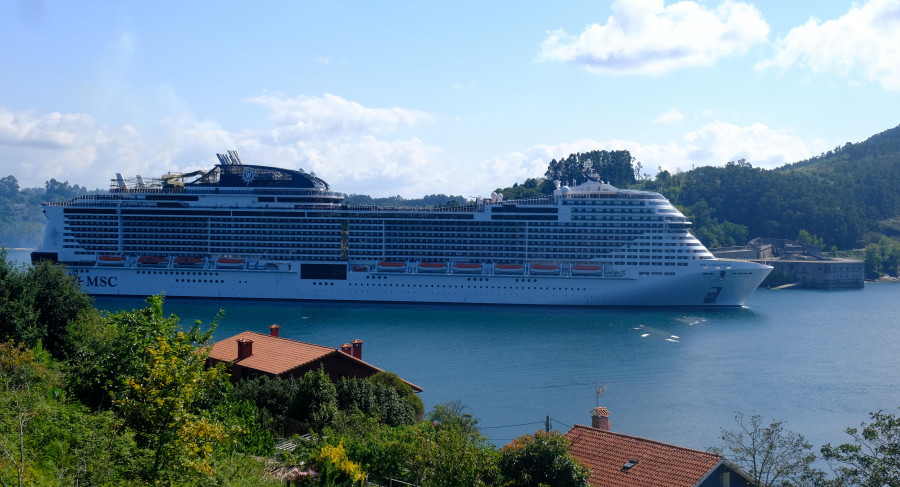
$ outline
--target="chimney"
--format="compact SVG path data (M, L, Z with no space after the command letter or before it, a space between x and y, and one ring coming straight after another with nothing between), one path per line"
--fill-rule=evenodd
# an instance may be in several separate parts
M273 337L279 337L279 334L280 326L276 324L273 324L269 327L270 331L270 335Z
M593 428L599 429L605 431L610 431L610 423L609 418L610 412L607 408L603 407L596 407L590 411L592 422L591 424Z
M252 346L253 340L246 338L237 339L238 349L238 361L249 357L252 355Z
M345 343L340 346L341 351L344 353L348 355L352 355L351 350L352 347L350 343Z
M362 347L363 341L359 339L356 339L351 342L353 351L352 355L356 358L362 360Z

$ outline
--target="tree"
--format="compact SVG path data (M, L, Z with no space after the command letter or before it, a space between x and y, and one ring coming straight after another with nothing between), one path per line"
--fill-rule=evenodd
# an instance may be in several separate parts
M29 434L31 423L44 407L42 386L48 370L36 361L34 352L25 348L23 344L10 341L0 344L0 429L0 481L5 485L3 478L7 476L7 465L11 466L18 486L34 483L30 475L30 465L33 461L33 452L26 446L26 438Z
M896 487L900 486L900 418L890 414L880 411L870 413L871 423L862 422L861 429L849 428L845 431L853 438L853 442L832 447L830 443L823 446L821 450L822 455L829 463L837 477L827 485L845 486L881 487L885 486Z
M31 290L40 336L47 350L57 358L61 358L63 354L62 350L68 323L92 308L92 300L78 285L76 279L68 274L65 267L48 261L41 261L28 269L25 276Z
M63 201L87 192L86 188L76 185L70 185L68 181L60 182L54 179L51 179L45 183L46 197L48 201Z
M465 411L469 409L461 400L454 400L441 403L434 406L431 412L428 413L427 420L437 424L456 427L470 434L478 433L477 424L479 420Z
M754 480L756 487L794 486L813 485L821 481L822 473L812 467L816 457L811 450L811 445L800 435L784 429L783 421L774 420L766 427L761 416L755 415L748 418L741 412L736 412L735 421L738 426L738 430L727 430L723 428L721 438L725 444L724 448L714 448L710 450L723 455L749 473Z
M382 423L391 426L414 424L416 420L414 407L390 385L368 379L361 379L344 377L336 384L336 396L339 409L347 412L357 409L365 415L375 417Z
M253 403L259 412L259 422L264 426L270 428L281 436L285 436L288 409L293 399L297 395L299 384L297 380L292 377L285 378L264 376L247 379L243 379L237 382L230 393L230 402L237 402L247 401Z
M62 346L68 323L81 313L91 309L92 300L81 290L72 276L68 275L65 267L46 261L42 261L31 267L16 267L8 260L5 249L0 249L0 338L8 338L23 342L28 347L34 347L39 341L56 357L62 357Z
M321 365L319 369L307 372L299 381L297 393L294 397L288 410L287 415L305 424L308 429L314 432L320 432L334 421L338 410L336 388Z
M797 239L796 240L801 243L817 247L824 250L825 245L824 240L802 228L798 233Z
M172 335L157 335L147 349L140 368L125 380L125 387L114 400L128 426L135 430L138 444L152 451L152 462L147 471L147 476L150 481L170 480L191 472L208 475L213 472L210 463L215 445L228 437L225 427L211 418L209 413L197 406L215 395L222 390L222 381L227 381L223 363L213 367L205 367L212 331L201 332L197 323L188 332L179 331Z
M415 392L411 386L400 378L396 373L385 371L380 371L366 379L372 382L378 384L394 389L400 397L410 404L413 409L416 420L421 420L424 416L424 405L421 399Z
M549 485L557 487L586 487L590 472L588 468L580 463L570 454L568 441L559 431L548 432L539 431L533 435L523 435L501 449L499 461L500 474L507 481L504 485L512 487L537 487Z
M27 346L33 346L42 337L38 327L38 314L34 308L34 295L22 268L14 265L11 261L7 260L7 253L5 249L0 248L0 340L13 339L20 342L24 342Z
M10 175L0 179L0 197L7 198L13 198L17 196L19 191L19 185L17 180L14 176Z

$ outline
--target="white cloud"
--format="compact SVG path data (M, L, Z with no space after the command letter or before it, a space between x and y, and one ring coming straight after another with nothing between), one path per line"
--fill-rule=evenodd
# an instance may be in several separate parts
M425 113L401 109L375 109L344 101L317 98L305 99L298 110L290 100L283 104L268 100L273 112L271 127L229 131L209 121L197 121L188 115L173 115L162 122L163 139L148 141L137 127L97 127L92 117L85 114L14 112L0 107L0 156L4 169L18 178L22 187L42 186L50 177L93 188L105 187L117 171L127 176L157 177L166 172L211 168L216 162L214 154L229 149L239 149L245 162L314 171L338 191L382 196L399 194L410 198L435 193L487 196L493 189L543 175L550 160L593 150L629 150L643 166L643 172L654 174L658 165L671 171L706 165L721 165L730 160L747 159L753 166L770 168L804 159L825 149L820 143L811 149L800 137L759 124L740 126L716 120L684 135L681 140L647 145L635 141L616 139L602 141L590 140L538 145L519 151L481 160L452 159L441 149L415 137L390 139L381 132L432 119Z
M93 118L85 114L64 114L56 112L40 115L31 110L14 112L0 106L0 157L3 161L4 169L17 178L21 187L34 187L43 186L44 182L52 178L71 181L89 171L92 163L96 158L97 144L108 136L95 127Z
M663 0L616 0L612 6L612 14L605 25L591 24L578 36L572 36L561 30L552 31L542 43L539 59L577 63L598 74L659 74L690 66L707 66L722 57L744 54L749 47L767 39L769 27L758 10L753 5L726 0L713 10L692 1L681 1L665 7Z
M292 98L286 98L282 96L267 95L251 98L248 101L264 106L272 111L271 120L277 125L277 133L272 135L289 137L306 136L316 136L331 139L344 136L353 136L363 133L380 133L407 127L432 120L431 116L424 112L400 108L370 108L334 95L327 94L320 97L303 95Z
M542 177L550 160L563 158L573 153L597 150L628 150L642 166L641 172L654 175L659 167L672 172L703 166L722 166L729 161L734 161L744 158L755 167L760 167L769 169L805 159L824 150L824 143L816 140L812 149L798 136L772 129L759 123L744 127L717 121L705 125L694 131L685 134L682 140L659 144L644 144L631 140L612 139L604 141L584 140L576 142L534 146L524 151L507 154L484 163L478 177L480 187L504 187L531 177Z
M811 157L813 153L804 141L798 136L777 131L761 123L757 123L743 127L720 121L715 121L685 135L685 152L686 162L697 165L721 165L729 161L745 159L755 167L772 168Z
M758 64L757 69L776 67L784 69L796 66L809 68L814 74L832 72L879 83L887 90L900 90L900 0L872 0L861 6L855 6L839 19L821 22L813 17L805 24L791 30L784 38L777 41L777 51L774 57Z
M654 119L654 123L665 124L674 124L682 121L684 117L681 112L674 108L660 115Z

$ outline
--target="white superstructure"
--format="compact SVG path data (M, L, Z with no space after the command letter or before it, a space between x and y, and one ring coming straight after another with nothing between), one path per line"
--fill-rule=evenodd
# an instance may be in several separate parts
M610 306L741 306L772 269L760 264L716 259L688 230L690 222L659 193L619 189L597 181L557 189L551 197L506 202L497 197L463 206L425 209L344 205L343 196L313 174L258 165L244 165L234 152L219 156L221 163L207 173L165 175L158 179L116 177L108 194L81 196L63 203L44 205L48 222L42 248L33 254L33 259L47 258L68 264L87 292L97 295L149 295L164 292L168 296L316 300Z

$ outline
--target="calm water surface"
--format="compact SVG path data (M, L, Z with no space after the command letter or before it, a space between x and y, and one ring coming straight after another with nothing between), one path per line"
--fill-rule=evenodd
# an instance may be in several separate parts
M428 407L447 400L462 400L479 419L484 434L501 445L514 437L540 429L549 414L554 428L564 432L573 424L590 424L589 410L596 405L596 386L607 387L599 402L610 409L612 430L699 449L717 445L721 426L732 427L734 410L784 420L788 429L804 434L814 445L847 441L844 429L867 419L867 412L882 409L895 412L900 403L900 331L897 318L900 284L867 284L863 291L757 290L744 309L719 311L538 308L529 307L287 303L219 300L167 300L166 310L186 320L212 321L220 308L225 312L214 337L219 340L249 329L265 333L272 322L281 325L281 336L336 347L357 337L364 340L363 359L424 388L421 396ZM96 305L107 310L140 307L142 300L101 298Z

